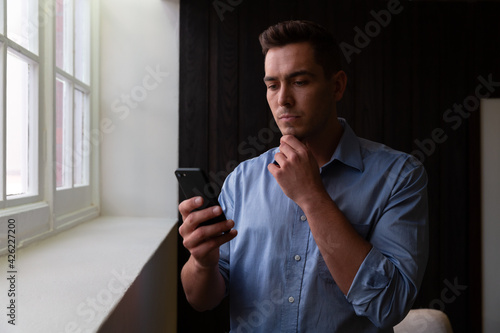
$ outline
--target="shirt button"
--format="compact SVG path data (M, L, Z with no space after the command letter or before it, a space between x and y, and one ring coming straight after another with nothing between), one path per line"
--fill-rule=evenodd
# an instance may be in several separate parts
M301 259L300 255L295 255L294 258L296 261L300 261Z
M293 303L294 301L294 297L289 297L288 299L289 303Z
M301 221L306 221L306 219L307 219L305 215L303 215L300 217Z

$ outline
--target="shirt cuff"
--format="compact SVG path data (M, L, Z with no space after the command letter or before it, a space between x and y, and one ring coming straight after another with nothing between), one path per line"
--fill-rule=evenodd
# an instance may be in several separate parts
M356 312L359 315L365 312L368 305L382 292L388 287L393 276L395 267L386 257L373 247L370 251L359 268L346 297L349 302L353 305Z

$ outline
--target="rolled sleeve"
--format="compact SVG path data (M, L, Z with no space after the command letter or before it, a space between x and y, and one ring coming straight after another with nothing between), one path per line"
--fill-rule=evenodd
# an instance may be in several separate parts
M380 219L377 223L369 240L373 247L358 270L346 298L352 304L357 315L368 317L377 327L385 328L394 326L404 318L413 304L420 286L427 261L428 251L427 192L426 194L427 177L425 171L421 165L409 164L413 167L401 173L398 184L394 187L391 197Z
M352 304L355 311L358 316L366 316L378 327L391 326L393 321L387 325L387 317L391 315L395 300L393 298L388 306L387 301L387 297L395 297L395 286L397 283L395 277L395 267L388 259L373 247L360 267L353 281L350 289L346 297L348 301Z

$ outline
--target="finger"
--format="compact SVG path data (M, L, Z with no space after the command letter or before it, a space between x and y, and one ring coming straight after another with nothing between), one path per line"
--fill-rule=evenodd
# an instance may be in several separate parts
M233 229L226 233L216 237L211 238L203 243L196 247L191 249L190 253L196 258L200 258L208 254L209 252L219 248L223 244L228 242L233 239L238 235L237 230Z
M295 150L299 150L305 148L305 145L293 135L285 135L280 138L280 142L281 144L285 144L289 146L293 149Z
M278 164L277 166L275 163L275 166L280 167L285 164L288 158L287 157L283 152L279 152L275 154L275 160Z
M270 163L267 168L268 168L268 171L275 177L276 177L276 173L279 171L280 167L273 163Z
M279 147L280 152L276 154L283 154L284 157L288 159L289 158L290 158L297 153L295 149L292 148L289 144L285 142L281 142L281 143ZM279 163L278 159L277 162Z
M195 209L200 207L203 203L203 198L199 196L195 197L193 197L185 200L180 203L178 207L181 214L183 218L184 221L188 215Z
M184 239L183 244L188 250L199 246L206 242L209 242L212 238L216 238L226 233L234 227L234 221L230 220L225 221L221 222L211 225L205 226L200 227L195 230Z
M307 158L310 152L306 145L301 142L296 138L290 135L289 135L281 141L280 147L280 151L284 153L288 159L292 162L296 161L298 159L302 159Z
M211 239L208 243L208 245L215 249L215 248L219 248L223 244L228 242L236 237L238 233L237 230L233 229L232 230L217 237Z
M192 232L193 230L197 229L200 224L218 216L222 214L222 210L220 206L213 206L197 211L193 211L183 219L183 225L185 224L188 232Z

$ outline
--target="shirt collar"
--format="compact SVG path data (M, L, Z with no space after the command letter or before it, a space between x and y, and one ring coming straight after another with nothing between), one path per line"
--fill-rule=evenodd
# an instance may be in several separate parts
M329 162L322 167L325 167L331 164L335 159L346 165L354 168L362 172L364 170L364 166L361 154L360 144L358 138L354 132L348 124L345 119L341 118L337 118L344 129L344 131L337 147Z

